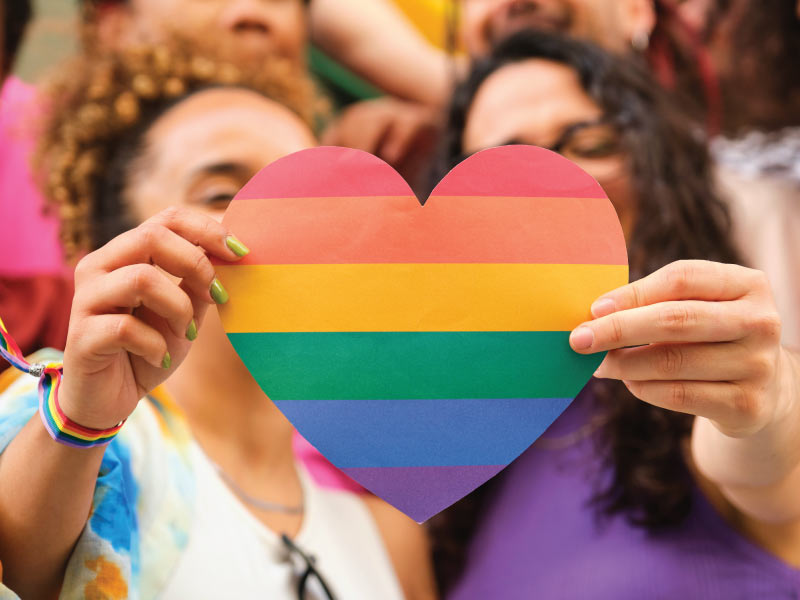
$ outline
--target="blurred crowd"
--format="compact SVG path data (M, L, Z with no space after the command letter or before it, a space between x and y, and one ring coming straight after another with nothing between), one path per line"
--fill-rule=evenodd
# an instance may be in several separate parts
M320 144L363 149L391 164L423 200L448 170L478 150L508 144L530 144L548 148L577 163L600 183L616 209L627 240L632 282L678 260L693 259L743 265L765 272L780 319L782 346L800 349L800 1L789 0L291 0L80 0L79 55L62 59L36 88L14 76L14 59L33 11L27 0L0 0L0 317L26 354L47 347L63 350L68 338L76 261L173 205L187 206L218 219L238 190L263 166L294 151ZM635 409L613 408L605 418L611 433L602 453L616 475L596 501L610 514L635 514L631 526L658 533L692 518L699 538L716 539L708 517L687 508L695 489L681 471L692 420L639 403ZM454 598L518 597L499 592L508 573L524 578L519 542L503 519L514 510L508 494L517 467L498 487L458 504L430 527L434 569L402 554L416 539L405 523L391 526L400 541L386 542L402 595L429 598L435 583ZM554 575L592 519L571 530L546 531L532 555L550 575L536 580L541 597L595 597L578 581ZM728 597L782 597L770 591L800 587L800 550L781 546L781 535L773 530L750 537L782 558L773 564L741 558L767 594ZM326 486L358 490L297 438L294 446ZM647 561L681 562L668 551L662 559L631 554L618 542L632 569L668 581L671 571ZM597 387L596 396L630 397L624 385ZM35 597L48 587L20 585ZM602 565L604 547L586 559ZM374 566L374 590L385 584ZM716 597L717 589L685 597ZM735 553L718 559L737 565ZM529 497L541 497L547 490L531 489ZM197 358L197 369L214 368ZM504 535L519 543L501 545ZM408 16L425 7L419 20ZM363 532L354 526L354 544Z
M82 56L58 67L52 78L91 78L94 58L147 44L166 49L175 44L200 56L219 55L249 70L269 56L285 62L285 68L314 87L302 110L312 112L312 128L320 143L363 149L391 163L423 197L441 172L447 128L447 111L453 89L501 41L518 30L533 29L563 33L591 43L649 69L653 79L668 93L671 110L680 110L684 126L708 148L712 158L707 171L732 220L730 234L745 263L767 271L783 318L785 341L800 345L798 242L792 232L797 224L798 140L798 57L800 53L796 7L790 2L763 5L743 0L710 0L605 2L476 0L447 3L420 16L443 30L434 42L393 2L320 1L296 6L291 2L207 2L200 6L174 1L163 3L88 0L80 3ZM1 311L27 351L44 346L62 347L66 331L70 277L63 277L80 248L60 233L58 214L74 213L75 193L67 201L65 185L53 185L52 161L35 176L30 165L46 108L53 100L12 75L13 59L31 15L28 2L7 2L2 63L7 74L0 107L2 220L0 234ZM651 196L656 186L682 186L684 175L665 173L662 181L649 182L642 192ZM125 96L133 104L154 90L131 88ZM523 90L509 86L502 94L522 102ZM511 141L499 133L484 142L489 145ZM73 165L55 168L63 177ZM668 164L667 156L654 159Z

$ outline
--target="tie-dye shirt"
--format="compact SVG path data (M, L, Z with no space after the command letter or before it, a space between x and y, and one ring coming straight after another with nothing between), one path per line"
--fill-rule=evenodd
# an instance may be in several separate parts
M97 480L90 516L68 563L60 596L60 600L92 598L107 600L153 598L163 589L187 543L195 502L194 478L191 469L189 450L191 437L185 421L172 401L157 391L141 401L121 432L109 445L104 455ZM0 377L0 451L4 450L38 409L37 380L8 368ZM45 349L31 357L32 362L60 361L60 353ZM14 592L0 582L0 600L19 598Z

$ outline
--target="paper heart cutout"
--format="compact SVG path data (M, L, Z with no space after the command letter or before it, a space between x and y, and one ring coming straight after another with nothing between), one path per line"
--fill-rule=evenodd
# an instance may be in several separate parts
M218 264L216 272L231 296L219 311L232 345L260 386L306 439L343 472L420 523L425 521L498 473L535 441L572 401L600 363L604 355L578 356L568 345L569 330L590 317L589 306L598 296L627 282L628 272L624 237L614 209L597 182L570 161L550 151L530 146L505 146L479 152L453 168L422 207L405 182L386 162L352 148L322 147L296 152L265 167L235 197L222 220L252 251L237 265Z

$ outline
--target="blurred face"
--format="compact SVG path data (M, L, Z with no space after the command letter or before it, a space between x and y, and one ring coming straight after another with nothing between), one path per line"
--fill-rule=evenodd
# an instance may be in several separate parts
M655 21L652 0L464 0L462 30L465 44L471 55L477 57L487 54L498 42L521 29L532 28L554 31L589 40L611 51L622 52L630 48L631 40L638 35L650 35Z
M271 162L290 153L315 145L315 140L306 125L288 109L252 91L234 88L223 88L198 92L171 109L156 121L146 136L146 154L137 161L126 194L126 199L136 219L141 222L172 205L181 205L211 213L220 218L231 199L256 172Z
M221 88L199 92L182 101L159 118L146 134L146 152L135 164L125 194L128 206L139 223L173 205L180 205L205 212L220 220L231 199L256 172L273 161L290 153L317 145L311 132L305 124L287 108L252 91L234 88ZM243 368L232 346L228 343L217 311L208 311L195 346L202 345L216 360L238 365Z
M130 0L129 7L118 7L99 14L98 24L102 32L105 25L109 31L102 36L104 43L114 44L140 41L151 42L161 40L175 32L185 37L207 43L210 39L216 44L225 44L244 54L256 57L272 54L282 56L298 63L302 61L306 42L306 26L305 9L301 0Z
M636 208L631 188L630 170L617 129L605 119L600 107L585 93L574 71L567 66L542 59L530 59L502 67L488 77L478 91L468 113L461 144L467 155L485 148L512 143L534 145L553 149L579 165L599 182L615 206L626 235L630 235L636 215Z

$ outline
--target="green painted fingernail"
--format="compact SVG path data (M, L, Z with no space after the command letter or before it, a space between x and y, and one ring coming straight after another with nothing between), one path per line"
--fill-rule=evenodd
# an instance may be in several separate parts
M214 301L218 304L225 304L229 299L228 293L218 279L214 278L210 288L210 293Z
M169 352L170 351L167 351L162 360L161 366L165 369L169 369L171 365L171 356Z
M186 331L186 338L190 341L194 341L198 335L198 331L196 323L194 319L192 319Z
M226 239L226 245L236 256L241 257L247 255L250 251L244 244L233 235L229 235Z

